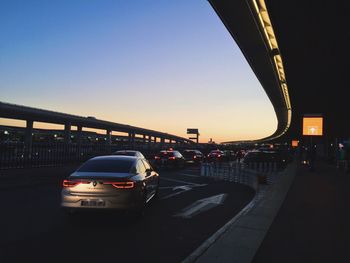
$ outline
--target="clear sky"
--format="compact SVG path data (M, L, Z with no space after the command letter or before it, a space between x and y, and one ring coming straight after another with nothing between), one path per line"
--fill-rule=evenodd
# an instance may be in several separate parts
M204 0L139 0L135 1L113 0L85 1L87 0L34 1L0 0L0 101L85 116L152 129L187 137L186 128L199 128L201 135L201 142L206 142L211 138L217 142L244 139L255 139L270 135L276 130L277 122L272 105L236 44L208 2ZM7 124L3 118L0 124Z

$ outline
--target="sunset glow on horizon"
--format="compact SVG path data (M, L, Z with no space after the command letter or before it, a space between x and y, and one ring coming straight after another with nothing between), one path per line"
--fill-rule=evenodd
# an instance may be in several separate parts
M200 142L208 142L210 138L216 142L259 139L270 135L276 130L277 121L273 107L266 94L238 47L223 24L207 1L136 1L31 1L7 1L0 10L0 29L3 33L0 42L0 86L1 94L0 101L82 116L93 116L98 119L156 130L188 138L186 128L198 128L200 132ZM0 118L0 125L22 125L24 123ZM47 124L37 123L35 128L47 128Z

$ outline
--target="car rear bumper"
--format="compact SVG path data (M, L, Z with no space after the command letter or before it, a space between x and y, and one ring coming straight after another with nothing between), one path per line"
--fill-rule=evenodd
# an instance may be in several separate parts
M133 192L123 194L123 195L110 196L102 195L85 195L73 194L66 192L62 191L61 198L61 208L88 209L109 209L124 210L128 210L137 209L143 201L143 198L141 194ZM93 205L86 205L87 201L89 203L93 203Z

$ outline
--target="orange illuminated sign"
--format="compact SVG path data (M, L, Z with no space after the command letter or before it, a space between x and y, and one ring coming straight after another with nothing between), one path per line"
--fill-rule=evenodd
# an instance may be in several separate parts
M292 140L292 147L298 147L299 141L297 140Z
M303 117L303 135L308 136L322 136L323 134L323 117Z

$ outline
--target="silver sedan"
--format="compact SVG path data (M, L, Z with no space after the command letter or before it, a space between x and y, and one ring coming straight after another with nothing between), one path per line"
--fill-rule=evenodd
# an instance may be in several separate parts
M146 203L158 194L159 178L159 174L154 171L148 162L143 158L128 156L101 156L92 158L86 162L66 179L63 182L63 187L61 195L62 199L61 206L69 212L78 209L110 209L131 210L141 214L143 213Z

